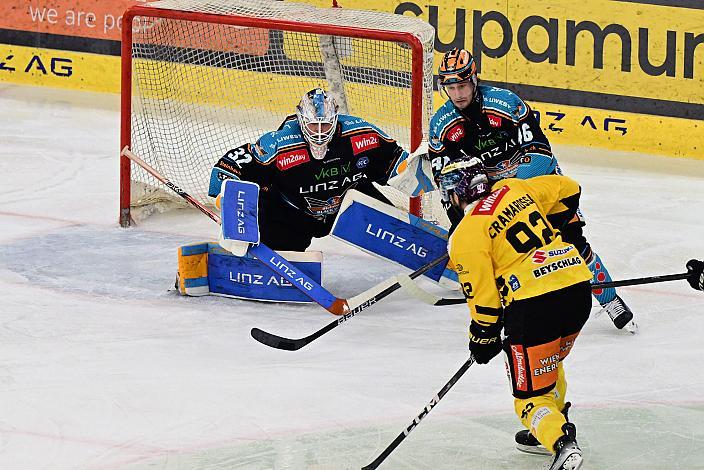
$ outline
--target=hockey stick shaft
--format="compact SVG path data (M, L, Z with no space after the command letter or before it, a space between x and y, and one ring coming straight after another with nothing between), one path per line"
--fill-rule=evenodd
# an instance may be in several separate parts
M293 266L290 262L263 244L251 246L250 252L263 264L273 271L281 275L286 279L290 280L291 284L325 309L336 315L341 315L350 310L346 300L338 298L325 289L312 279ZM133 152L126 146L121 153L137 164L185 200L217 223L221 225L221 218L201 203L165 177Z
M398 282L394 282L387 285L384 283L379 284L384 287L377 291L376 287L368 290L367 292L373 292L368 298L357 301L355 306L347 313L307 337L295 339L287 338L272 334L257 328L251 329L251 336L260 343L278 349L293 351L300 349L353 317L358 313L368 308L377 302L402 287ZM446 254L419 268L408 276L412 279L415 278L430 270L448 259L448 255ZM362 298L361 294L354 298Z
M663 275L613 281L594 283L590 286L593 290L598 289L611 288L647 284L687 279L692 274L688 273L681 273L677 274ZM460 298L444 298L436 297L430 299L430 304L435 306L454 305L466 303L466 299ZM415 297L422 298L423 293L414 294ZM421 288L411 286L410 289L417 289Z
M249 248L249 253L253 255L263 264L286 279L298 289L331 313L337 315L341 315L348 311L349 307L346 300L338 298L317 283L293 265L281 255L264 244L260 243Z
M377 468L396 448L406 437L430 412L439 402L444 396L465 373L475 361L474 356L470 357L443 387L438 393L413 420L382 452L373 462L362 468L362 470L372 470Z
M681 273L679 274L663 275L639 278L628 279L624 280L595 283L592 284L592 289L611 288L636 285L655 283L663 282L686 279L690 274L688 273Z
M214 221L219 224L221 223L220 217L205 206L196 199L191 196L178 186L170 181L142 159L131 151L126 145L122 150L121 155L125 156L134 162L145 170L189 203L198 209Z

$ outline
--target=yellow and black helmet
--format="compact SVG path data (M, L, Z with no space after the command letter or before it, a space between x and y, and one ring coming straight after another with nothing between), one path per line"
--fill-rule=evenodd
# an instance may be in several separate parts
M439 76L439 84L442 86L465 81L470 79L476 76L476 63L471 53L465 49L455 48L444 54L438 70Z

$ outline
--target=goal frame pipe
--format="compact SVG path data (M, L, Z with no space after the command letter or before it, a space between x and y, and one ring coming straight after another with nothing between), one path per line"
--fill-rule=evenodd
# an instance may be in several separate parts
M423 73L424 57L423 45L413 33L325 24L311 24L285 20L255 18L237 15L217 14L155 8L144 5L133 5L127 9L123 15L122 30L121 59L121 129L120 150L126 146L131 149L132 59L133 19L138 16L201 22L265 29L276 29L286 31L349 37L361 39L373 39L392 42L401 42L410 46L412 53L411 71L414 78L411 83L411 151L417 149L421 142L423 130L422 120L423 114ZM119 222L122 227L128 227L130 223L131 164L129 158L120 155L120 199ZM417 213L420 206L419 198L411 198L411 212Z

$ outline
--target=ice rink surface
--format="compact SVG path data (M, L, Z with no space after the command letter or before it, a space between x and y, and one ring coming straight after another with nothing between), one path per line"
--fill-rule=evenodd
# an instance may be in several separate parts
M254 341L248 333L253 326L289 337L304 337L335 319L320 307L255 303L214 297L184 298L172 292L178 245L214 239L217 226L196 211L179 211L155 216L128 230L117 227L119 97L0 84L0 469L342 469L366 466L404 429L467 358L466 306L428 307L399 291L296 353L271 349ZM695 292L683 280L620 289L641 328L635 337L616 330L606 315L592 316L566 363L571 412L586 459L584 469L653 469L704 468L704 293ZM704 258L704 162L556 147L563 170L582 184L588 236L616 279L683 272L688 258ZM549 460L517 452L512 435L520 428L500 358L485 366L474 365L380 468L397 469L539 469ZM325 238L313 246L325 252L324 285L339 297L350 297L403 269Z

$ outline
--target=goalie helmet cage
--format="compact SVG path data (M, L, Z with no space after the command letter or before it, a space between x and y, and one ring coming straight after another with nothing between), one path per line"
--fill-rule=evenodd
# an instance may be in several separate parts
M272 0L164 0L130 7L123 16L122 59L121 148L127 147L202 203L212 205L207 193L211 167L226 151L248 142L254 142L264 133L278 128L286 116L293 114L303 93L319 85L335 95L342 113L361 117L385 130L405 148L416 149L427 132L432 107L433 27L421 19L387 13L322 7ZM139 207L147 213L178 203L153 177L121 155L120 170L120 225L129 226ZM397 192L388 196L395 204L409 208L408 198ZM418 214L422 203L414 197L409 210Z

